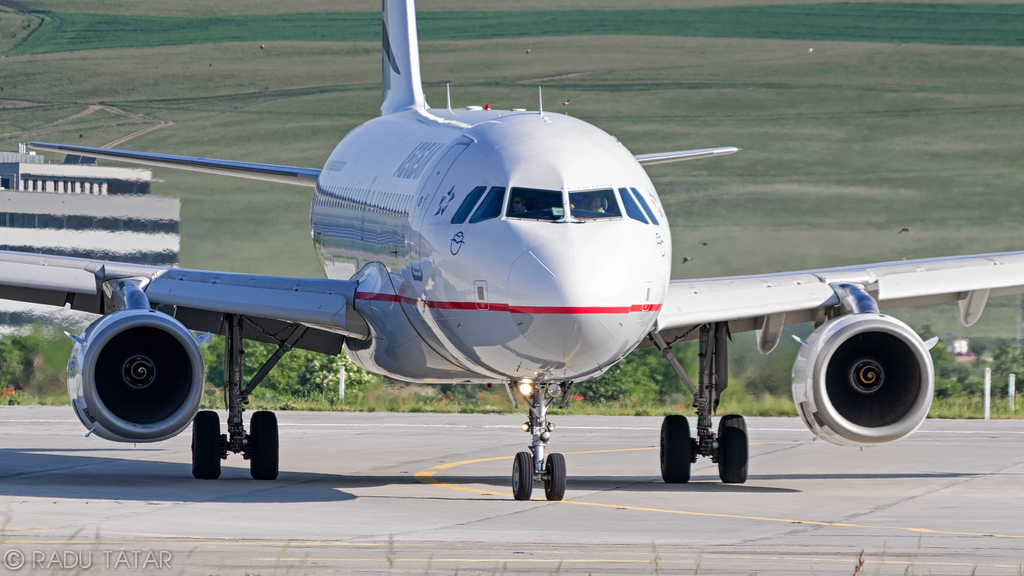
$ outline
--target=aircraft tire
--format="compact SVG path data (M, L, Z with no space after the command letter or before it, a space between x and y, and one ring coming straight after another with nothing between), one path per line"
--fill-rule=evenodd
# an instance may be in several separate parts
M744 418L738 415L727 415L720 420L718 433L719 451L718 465L720 477L723 483L741 484L746 482L748 473L748 438L747 429Z
M268 411L257 411L252 416L250 421L249 450L250 472L252 477L257 480L276 480L279 474L279 439L277 419L275 413Z
M547 501L560 501L563 499L566 487L566 466L564 456L559 453L549 454L546 460L546 471L549 477L544 481L545 494Z
M221 441L219 415L214 411L199 411L193 421L192 456L192 468L193 476L197 479L218 479L221 473Z
M512 483L513 493L515 500L528 500L531 498L533 485L533 456L530 452L524 451L518 453L515 457L513 465L512 476Z
M665 417L661 430L660 456L662 477L665 483L688 483L690 476L692 457L692 445L689 425L685 416L679 415L670 415Z

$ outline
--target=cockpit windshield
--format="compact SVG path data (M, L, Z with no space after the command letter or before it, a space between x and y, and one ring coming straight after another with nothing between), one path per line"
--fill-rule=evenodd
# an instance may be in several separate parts
M558 191L513 187L509 195L509 202L506 214L507 218L517 218L554 221L564 219L565 211L563 203L562 192Z
M580 220L604 218L621 217L621 213L613 189L574 192L569 192L570 212L572 217Z

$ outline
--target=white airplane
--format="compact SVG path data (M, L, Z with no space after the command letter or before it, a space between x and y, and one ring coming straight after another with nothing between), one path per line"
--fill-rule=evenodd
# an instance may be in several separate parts
M216 479L227 453L243 453L258 480L278 476L278 430L273 412L254 412L247 433L241 416L249 395L286 351L296 347L337 355L343 350L361 367L406 382L499 383L529 407L530 449L515 456L511 481L515 499L529 499L535 482L542 482L548 500L562 499L566 483L565 458L545 450L554 429L546 414L553 402L567 403L572 384L598 376L640 345L658 346L693 395L697 418L695 438L685 416L667 416L661 430L661 470L665 482L687 482L698 455L716 461L723 482L742 483L747 478L747 432L742 416L711 420L726 384L728 334L754 330L762 353L775 349L785 325L812 321L816 329L803 344L794 368L793 399L807 428L827 441L850 446L872 446L898 441L916 430L928 413L935 385L929 347L910 327L878 309L958 301L964 325L978 320L989 296L1024 292L1024 253L989 254L742 277L671 280L671 230L645 165L732 154L734 147L635 155L608 133L577 119L542 111L429 108L422 92L413 0L383 1L383 113L344 136L322 169L304 168L32 142L35 149L314 187L311 234L328 279L277 277L153 267L7 252L0 253L0 297L103 314L75 340L67 383L74 410L90 433L118 442L150 442L171 438L193 423L193 475ZM198 410L205 385L199 331L226 335L227 434L222 436L216 412ZM278 343L279 349L247 383L243 374L242 339ZM691 381L669 350L674 342L699 339L699 376Z

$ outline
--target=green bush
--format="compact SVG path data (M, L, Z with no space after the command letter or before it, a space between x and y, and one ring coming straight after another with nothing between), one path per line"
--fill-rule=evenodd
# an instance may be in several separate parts
M515 411L502 384L458 384L412 385L395 382L357 367L346 355L329 356L302 350L288 352L253 393L248 409L301 410L340 410L483 413ZM572 400L564 410L553 406L553 413L627 415L694 414L691 395L658 350L650 347L638 349L596 379L573 385ZM976 352L992 351L992 358L967 361L955 357L942 342L930 350L936 372L935 400L931 417L980 417L983 409L983 373L986 366L992 368L993 417L1015 417L1008 412L1006 377L1011 373L1024 375L1024 354L1013 340L990 340L972 343ZM51 329L38 329L24 333L0 337L0 404L38 403L66 404L65 366L73 342ZM769 357L759 353L752 333L734 335L730 348L730 379L721 399L717 414L792 415L796 413L790 398L790 368L800 346L786 337ZM224 408L223 377L224 338L215 337L202 350L206 363L207 390L203 402L203 408ZM251 378L276 349L274 345L245 341L245 377ZM694 380L697 375L697 344L691 341L675 344L673 352ZM345 401L339 396L339 376L345 374ZM808 327L787 328L787 333L807 334ZM920 334L926 339L933 333L927 325Z

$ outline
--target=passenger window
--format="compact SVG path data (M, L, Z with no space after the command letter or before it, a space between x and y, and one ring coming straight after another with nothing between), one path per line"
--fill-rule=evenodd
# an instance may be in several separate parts
M642 210L636 202L630 192L627 188L619 188L619 191L627 216L633 219L648 224L648 222Z
M505 187L492 187L471 218L469 222L474 223L495 218L500 216L504 198Z
M471 191L464 200L454 215L451 221L452 224L463 224L481 197L488 188L485 186L478 186Z
M539 220L561 220L565 214L562 195L562 191L556 191L513 187L511 191L509 204L505 216L512 218L534 219Z
M579 219L591 219L621 217L621 213L613 189L569 193L570 209L571 217Z
M643 195L635 188L631 188L631 190L634 194L636 198L645 212L649 218L651 223L655 225L659 225L659 222L656 217L652 209L651 209Z

